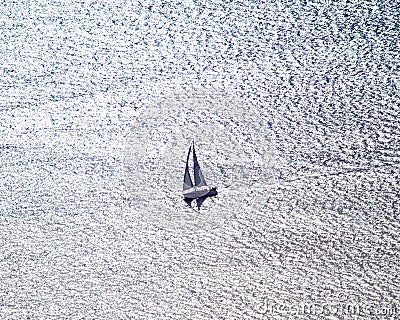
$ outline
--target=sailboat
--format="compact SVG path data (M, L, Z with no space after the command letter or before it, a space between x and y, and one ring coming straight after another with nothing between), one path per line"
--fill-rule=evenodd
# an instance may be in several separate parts
M187 157L184 177L183 186L183 192L184 200L190 207L192 202L192 201L196 199L198 210L200 207L206 198L214 196L218 194L215 187L208 186L200 168L197 158L195 150L194 142L193 140L191 145L190 145ZM194 185L191 178L189 166L190 156L193 152Z

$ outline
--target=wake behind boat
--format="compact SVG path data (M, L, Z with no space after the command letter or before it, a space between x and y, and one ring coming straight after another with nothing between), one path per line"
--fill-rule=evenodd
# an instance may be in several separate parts
M205 199L209 197L216 196L218 193L215 187L208 186L200 168L197 158L195 150L194 142L193 141L189 148L186 164L184 177L183 188L184 201L190 206L192 201L196 198L197 206L199 209ZM194 185L191 178L190 173L190 169L189 163L190 159L190 155L193 150L193 163L194 181Z

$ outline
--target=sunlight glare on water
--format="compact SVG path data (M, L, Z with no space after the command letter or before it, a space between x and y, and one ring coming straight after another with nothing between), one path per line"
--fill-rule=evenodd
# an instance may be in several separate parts
M0 81L0 319L311 319L398 318L400 293L399 232L400 157L398 44L400 13L397 2L365 1L186 1L177 3L161 1L20 1L1 2ZM205 201L200 211L188 209L182 200L181 191L187 149L192 138L208 183L218 187L219 195Z

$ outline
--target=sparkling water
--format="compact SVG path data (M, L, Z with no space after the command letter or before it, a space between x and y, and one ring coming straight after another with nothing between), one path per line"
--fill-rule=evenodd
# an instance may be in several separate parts
M267 1L185 1L181 2L147 1L18 1L1 2L0 171L0 319L325 319L395 319L399 317L400 280L399 243L400 196L399 57L400 8L397 1ZM181 196L186 154L192 138L207 182L219 190L218 196L206 200L199 211L188 208Z

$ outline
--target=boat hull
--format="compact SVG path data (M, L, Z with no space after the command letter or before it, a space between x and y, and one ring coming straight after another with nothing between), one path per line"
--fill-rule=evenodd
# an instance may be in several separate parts
M194 199L207 195L211 189L209 186L202 186L200 187L194 187L184 190L183 193L184 197Z

